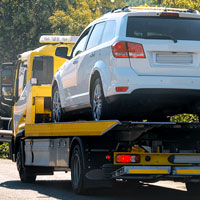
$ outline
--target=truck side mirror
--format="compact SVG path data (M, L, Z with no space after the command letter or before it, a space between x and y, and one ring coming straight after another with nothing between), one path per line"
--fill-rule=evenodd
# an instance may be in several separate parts
M0 83L0 89L1 101L5 104L12 106L14 101L12 100L14 100L13 93L14 95L14 91L13 82L14 84L13 75L13 70L11 69L2 69L0 75L1 80Z
M68 55L68 47L57 47L56 50L55 55L62 58L70 59L70 56L66 56Z

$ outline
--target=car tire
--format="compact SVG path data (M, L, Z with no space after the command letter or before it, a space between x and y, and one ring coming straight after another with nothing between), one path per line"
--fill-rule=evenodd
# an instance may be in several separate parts
M24 183L31 183L35 182L36 178L36 174L35 176L27 167L25 167L23 162L22 161L22 153L20 149L17 154L16 162L18 171L19 172L20 180Z
M85 174L84 169L83 159L81 150L79 145L76 145L73 149L72 153L71 164L71 173L72 187L74 192L79 195L82 194L84 194L86 190L85 191L84 178Z
M52 97L51 106L52 122L61 122L63 119L63 112L61 106L60 95L58 90L58 86L56 85L53 90Z
M96 121L109 118L108 117L109 111L108 105L105 99L103 91L102 83L100 78L98 78L93 82L94 84L92 88L90 97L91 97L90 101L92 109L92 119Z

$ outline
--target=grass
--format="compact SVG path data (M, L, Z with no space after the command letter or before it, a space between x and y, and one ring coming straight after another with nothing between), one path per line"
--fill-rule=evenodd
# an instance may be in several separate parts
M8 143L4 143L0 145L0 158L9 158L9 144Z

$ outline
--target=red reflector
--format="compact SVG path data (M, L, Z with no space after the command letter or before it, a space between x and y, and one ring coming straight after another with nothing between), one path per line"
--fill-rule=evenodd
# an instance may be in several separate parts
M126 92L128 89L128 87L116 87L116 92Z
M129 57L132 58L145 58L145 56L142 44L128 42L127 45L128 43L128 47Z
M179 17L179 14L178 13L174 13L164 12L159 15L162 17Z
M145 56L142 44L135 43L129 42L119 42L115 43L112 47L112 50L114 57L119 58L145 58Z
M116 158L116 162L119 163L139 163L140 161L140 156L138 155L131 155L127 154L129 155L117 155Z
M111 158L110 154L109 156L108 154L106 157L107 160L110 160Z
M126 42L119 42L115 43L112 47L112 50L114 57L121 58L128 58L128 54L127 49Z

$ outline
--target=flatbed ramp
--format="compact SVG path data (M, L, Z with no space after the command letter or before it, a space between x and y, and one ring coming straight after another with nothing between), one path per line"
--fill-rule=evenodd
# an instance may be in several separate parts
M112 121L103 121L95 122L97 121L91 122L86 122L88 121L80 122L76 122L56 123L51 123L31 124L26 124L25 127L25 136L28 137L42 137L69 136L100 136L107 132L116 126L120 124L120 122L116 120Z

